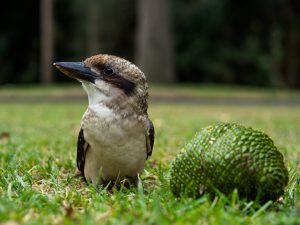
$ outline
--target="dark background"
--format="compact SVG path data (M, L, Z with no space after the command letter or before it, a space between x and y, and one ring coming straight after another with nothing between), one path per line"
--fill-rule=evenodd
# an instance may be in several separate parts
M1 1L0 28L0 84L48 83L57 82L66 82L70 80L58 74L51 65L53 61L80 61L93 54L102 53L118 55L137 63L146 74L151 82L163 83L186 82L217 83L227 84L295 88L300 88L300 30L300 0L294 0L176 0L29 0L25 1Z

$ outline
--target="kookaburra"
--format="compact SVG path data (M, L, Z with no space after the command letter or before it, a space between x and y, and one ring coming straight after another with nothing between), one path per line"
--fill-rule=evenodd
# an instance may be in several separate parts
M81 82L84 89L87 92L89 103L88 107L81 120L81 129L79 133L77 145L77 167L87 182L91 182L95 185L106 185L109 183L117 183L127 178L136 181L138 180L138 175L143 171L146 159L151 155L154 143L154 128L152 123L148 116L147 109L148 87L145 75L137 66L126 60L115 56L100 54L91 57L82 62L57 62L53 64L64 74Z

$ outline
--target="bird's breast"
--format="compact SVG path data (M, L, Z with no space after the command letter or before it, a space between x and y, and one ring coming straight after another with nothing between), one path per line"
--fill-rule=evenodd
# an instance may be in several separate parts
M94 171L101 168L103 174L111 180L115 176L130 176L139 173L143 170L146 158L146 148L145 127L142 121L136 116L123 118L122 116L108 108L103 107L99 108L88 108L82 120L82 126L84 133L85 140L89 143L91 148L87 156L90 160L86 159L86 163L92 165Z

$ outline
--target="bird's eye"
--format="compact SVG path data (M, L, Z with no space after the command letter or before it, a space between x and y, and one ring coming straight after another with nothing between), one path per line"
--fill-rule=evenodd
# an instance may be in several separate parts
M113 74L114 71L112 71L114 70L108 67L104 69L104 73L105 75L109 75Z

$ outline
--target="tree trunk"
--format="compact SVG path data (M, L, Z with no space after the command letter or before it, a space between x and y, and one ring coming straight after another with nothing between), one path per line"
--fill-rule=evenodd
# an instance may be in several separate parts
M286 55L285 68L284 74L287 85L291 88L295 88L299 86L299 68L298 64L300 63L299 58L299 38L297 34L297 28L291 28L287 35L286 51Z
M289 88L294 88L299 87L299 80L300 82L299 76L300 72L299 67L300 60L299 56L300 38L299 31L297 23L297 18L295 10L295 7L293 7L293 1L285 0L282 8L283 14L283 23L285 27L285 40L284 51L283 74L283 79Z
M99 36L101 27L99 25L100 21L99 20L99 16L100 12L99 7L99 1L97 0L89 0L85 3L87 3L87 12L86 16L87 20L86 19L87 33L87 51L89 56L94 55L99 53L100 49L99 40Z
M173 47L170 22L170 7L169 0L138 0L137 17L138 21L135 58L136 62L145 73L150 82L171 82L175 81L174 65L173 60Z
M40 3L40 19L41 17L40 24L40 46L41 68L41 82L47 84L52 83L53 81L53 76L52 72L53 54L54 51L53 46L53 0L41 0Z

